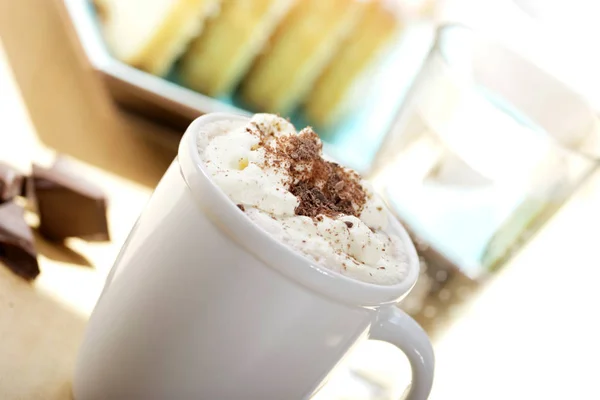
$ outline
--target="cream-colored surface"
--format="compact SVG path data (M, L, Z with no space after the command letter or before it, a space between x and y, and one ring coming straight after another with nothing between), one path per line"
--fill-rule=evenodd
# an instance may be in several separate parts
M71 370L87 317L96 300L115 255L146 200L174 154L157 146L154 139L174 144L169 132L121 113L112 106L93 72L76 53L66 33L67 26L59 17L60 0L0 0L0 134L0 157L26 169L31 159L48 163L53 148L76 158L109 195L111 202L110 222L114 241L109 244L92 244L76 241L68 243L71 250L52 246L38 239L42 274L33 285L26 284L0 265L0 400L69 400ZM600 326L597 322L597 306L600 302L600 258L597 241L600 234L600 174L597 173L524 250L483 292L475 302L457 312L457 321L435 343L438 366L432 399L494 400L507 399L594 399L600 397L595 374L600 353ZM366 369L376 365L378 380L392 382L402 370L398 352L377 347L376 351L360 352L352 363ZM337 381L320 395L322 400L366 399L357 386ZM407 382L408 376L402 375L400 385Z

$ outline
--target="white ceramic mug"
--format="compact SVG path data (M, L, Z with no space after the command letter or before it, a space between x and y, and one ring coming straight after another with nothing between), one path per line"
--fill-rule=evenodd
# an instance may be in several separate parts
M320 388L332 370L355 344L370 338L387 341L403 350L411 363L413 375L409 399L427 399L433 382L434 355L428 337L418 324L393 304L410 292L418 276L418 258L406 232L396 220L391 221L392 230L407 244L410 262L408 278L396 286L382 286L356 281L317 265L276 240L251 221L212 181L204 169L197 150L196 137L202 124L224 119L246 119L235 115L209 114L196 119L187 130L180 144L178 156L162 179L122 249L91 318L79 354L72 391L76 400L136 399L283 400L308 398Z

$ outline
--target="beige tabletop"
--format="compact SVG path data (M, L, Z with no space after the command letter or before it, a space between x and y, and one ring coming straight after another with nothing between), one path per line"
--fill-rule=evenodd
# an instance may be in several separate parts
M60 15L61 0L0 0L0 158L27 170L31 162L50 163L55 152L65 153L81 165L81 169L106 191L110 200L111 244L93 244L72 239L59 248L36 236L42 273L34 283L28 284L0 265L0 400L70 399L70 379L76 353L86 322L120 246L156 184L175 154L177 138L174 133L123 113L112 104L96 75L86 63ZM600 176L596 175L562 210L516 259L508 265L477 299L460 312L458 319L435 343L438 367L433 399L465 399L600 398L600 390L594 382L600 356L600 330L598 306L600 302L600 257L597 243L600 236ZM359 362L378 365L377 374L380 379L396 379L394 368L385 369L382 365L392 365L397 354L387 355L369 350Z

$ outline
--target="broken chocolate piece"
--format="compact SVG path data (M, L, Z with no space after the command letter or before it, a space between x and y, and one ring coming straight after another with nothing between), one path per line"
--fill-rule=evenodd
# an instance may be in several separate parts
M0 162L0 202L8 201L9 200L16 196L21 195L23 184L24 186L25 179L24 175L9 165L4 163Z
M0 205L0 260L9 267L12 271L26 279L30 280L35 278L40 272L37 260L37 253L35 249L33 233L24 218L24 209L13 201L8 201Z
M25 176L22 183L20 196L24 197L26 200L32 203L35 203L35 197L33 185L33 178L30 176Z
M71 170L76 167L65 159L59 159L49 170L33 164L32 172L33 184L40 222L39 230L42 235L51 240L62 240L69 237L76 237L91 241L110 241L106 211L107 203L104 193L97 187L83 178L72 173Z

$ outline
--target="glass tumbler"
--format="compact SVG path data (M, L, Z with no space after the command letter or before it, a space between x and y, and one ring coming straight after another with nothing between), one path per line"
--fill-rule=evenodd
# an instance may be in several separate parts
M378 153L369 177L397 215L409 229L422 249L427 251L447 270L459 271L470 279L477 280L502 266L555 211L593 170L597 163L599 126L597 116L582 97L523 56L465 26L445 25L438 29L435 42L426 60ZM447 277L447 273L436 271L435 275Z

